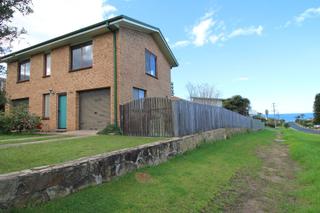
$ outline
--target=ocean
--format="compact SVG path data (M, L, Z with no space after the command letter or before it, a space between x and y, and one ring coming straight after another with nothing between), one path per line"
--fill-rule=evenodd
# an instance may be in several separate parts
M296 117L302 114L304 114L304 119L313 119L313 113L290 113L288 114L279 114L280 119L284 119L287 122L291 122L296 120ZM269 118L273 118L273 114L269 114ZM276 117L277 118L278 118L277 114Z

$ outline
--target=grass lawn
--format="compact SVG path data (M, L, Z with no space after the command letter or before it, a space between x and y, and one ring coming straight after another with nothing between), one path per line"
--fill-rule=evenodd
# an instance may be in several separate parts
M286 142L289 146L290 154L293 159L298 162L301 168L301 172L300 170L297 177L297 184L299 187L292 193L297 199L297 205L291 207L291 211L300 212L320 212L320 135L310 134L300 132L288 129L290 130L282 130Z
M116 150L128 147L132 147L143 144L157 141L162 138L155 138L119 136L110 136L102 135L100 136L92 136L85 138L73 139L40 144L33 144L16 147L12 147L3 149L0 149L0 173L5 173L41 166L59 163L83 157Z
M32 208L24 209L14 211L39 212L93 212L138 212L197 212L206 207L220 190L227 188L231 178L235 176L238 171L245 170L256 171L261 167L261 162L257 157L255 152L258 147L270 145L275 136L275 131L265 130L258 132L236 136L229 140L216 143L202 145L197 149L175 158L158 166L141 169L137 171L116 179L114 181L93 187L90 187L72 195Z

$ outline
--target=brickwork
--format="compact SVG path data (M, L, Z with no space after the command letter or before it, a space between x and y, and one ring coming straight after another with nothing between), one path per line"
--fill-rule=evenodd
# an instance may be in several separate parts
M147 91L147 97L170 97L170 87L171 77L170 72L171 68L168 62L151 35L129 29L123 28L120 31L120 48L119 61L121 62L120 67L120 83L119 81L120 89L120 102L124 103L132 100L132 91L133 87L144 89ZM146 74L145 63L145 49L147 49L151 52L157 56L157 78L152 77Z
M44 130L57 130L58 98L58 94L66 93L67 97L67 130L75 130L79 128L79 116L78 91L102 88L110 88L110 110L111 108L110 120L113 121L114 109L113 86L114 80L113 76L114 68L113 45L113 36L111 32L97 36L92 39L93 47L93 68L70 72L70 46L63 46L52 50L48 50L51 54L51 77L43 77L44 69L44 53L34 55L30 58L31 62L31 70L30 81L26 82L17 83L18 62L8 63L7 92L10 99L29 98L29 111L42 117L43 111L43 95L49 93L49 89L54 92L50 95L50 120L43 120ZM118 82L118 99L119 104L132 100L132 87L138 87L147 90L147 96L159 96L161 97L170 95L170 66L151 35L137 31L121 28L117 34ZM145 74L145 59L144 52L146 48L152 52L157 56L158 70L158 80Z

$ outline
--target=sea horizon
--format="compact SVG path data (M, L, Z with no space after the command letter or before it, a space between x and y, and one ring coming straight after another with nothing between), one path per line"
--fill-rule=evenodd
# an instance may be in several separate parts
M304 119L313 119L313 117L314 117L312 112L307 112L309 113L287 113L279 114L280 119L284 119L287 122L291 122L296 120L296 117L302 114L304 114ZM270 118L274 118L274 114L269 114L268 117ZM276 114L275 117L278 118L278 114Z

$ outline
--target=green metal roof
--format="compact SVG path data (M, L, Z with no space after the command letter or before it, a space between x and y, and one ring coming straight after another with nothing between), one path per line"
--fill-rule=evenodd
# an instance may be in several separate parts
M44 49L51 44L58 43L57 46L59 46L59 44L62 40L77 36L78 33L80 38L82 33L93 31L97 28L105 26L107 27L104 29L109 29L113 26L117 27L117 24L126 23L130 23L134 27L139 27L147 29L152 31L159 39L157 40L163 48L162 49L167 57L172 67L178 66L178 63L174 55L159 28L150 25L140 21L134 19L124 15L120 15L109 19L80 29L54 38L37 44L21 50L11 53L0 58L0 62L7 62L11 59L19 59L19 55L23 55L24 53L31 52L35 50L39 48L43 48ZM62 46L66 44L61 44Z

